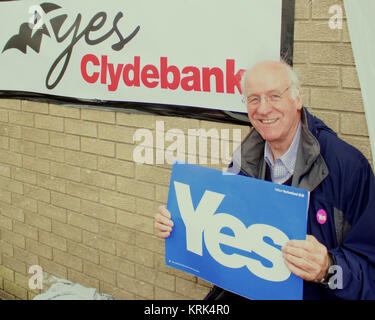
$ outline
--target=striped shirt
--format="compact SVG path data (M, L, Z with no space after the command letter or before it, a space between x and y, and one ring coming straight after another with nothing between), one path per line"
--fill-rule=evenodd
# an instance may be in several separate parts
M279 158L275 160L273 156L272 151L269 145L266 140L264 152L264 158L270 169L272 182L279 184L281 184L288 180L293 174L296 162L298 148L300 139L301 131L301 124L299 123L296 133L292 142L288 150Z

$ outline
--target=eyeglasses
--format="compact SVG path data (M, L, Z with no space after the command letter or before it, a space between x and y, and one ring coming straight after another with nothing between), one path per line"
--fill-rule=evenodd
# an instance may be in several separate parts
M281 92L277 91L273 91L269 92L264 95L265 99L266 102L269 103L273 104L277 103L282 99L282 95L289 89L290 89L291 85L289 85L286 89ZM261 102L262 96L256 95L249 95L251 96L247 97L247 105L253 107L254 107L258 106Z

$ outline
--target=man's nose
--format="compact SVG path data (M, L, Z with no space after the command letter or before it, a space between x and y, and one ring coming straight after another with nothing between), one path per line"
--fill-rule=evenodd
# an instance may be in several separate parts
M257 112L261 114L267 114L272 110L272 106L271 105L266 97L267 96L262 96L259 105L257 109Z

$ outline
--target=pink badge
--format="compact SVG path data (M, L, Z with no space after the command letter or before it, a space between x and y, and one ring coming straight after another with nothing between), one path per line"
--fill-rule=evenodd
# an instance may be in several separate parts
M319 210L318 211L316 217L318 222L321 224L322 224L326 223L327 219L327 215L325 211L326 210L321 209Z

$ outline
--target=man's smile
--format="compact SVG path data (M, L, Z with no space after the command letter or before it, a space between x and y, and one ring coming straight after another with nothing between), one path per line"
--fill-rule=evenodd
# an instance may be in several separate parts
M279 119L277 118L273 119L264 119L258 120L263 124L267 124L265 125L269 124L273 124L274 123Z

